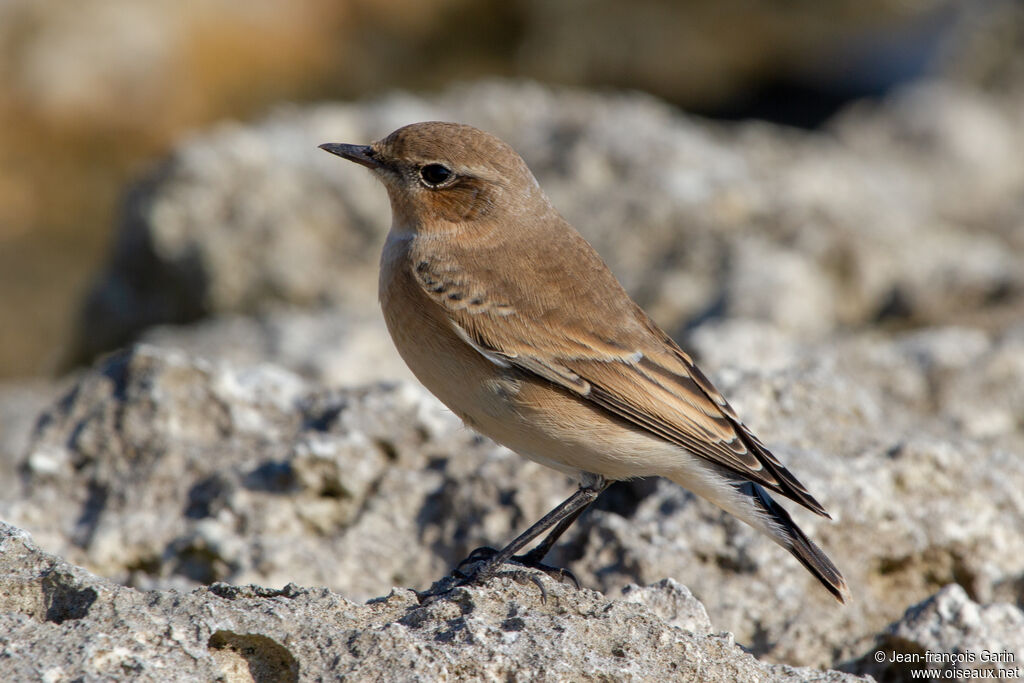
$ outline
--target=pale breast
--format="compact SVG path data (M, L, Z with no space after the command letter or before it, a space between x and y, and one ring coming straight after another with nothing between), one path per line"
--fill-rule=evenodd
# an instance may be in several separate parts
M679 449L620 423L586 401L549 382L489 359L460 337L445 311L426 291L415 267L431 260L429 250L413 236L390 234L382 255L379 296L388 329L398 351L417 379L452 411L479 432L533 460L567 472L590 471L615 479L642 474L661 474L663 458L679 458ZM648 461L650 471L638 471L638 456Z
M471 348L457 334L443 309L428 296L417 278L416 266L425 259L422 248L416 248L415 237L391 231L382 254L379 287L379 296L387 327L398 351L417 379L454 412L471 425L479 427L494 420L514 419L512 401L518 390L518 382Z

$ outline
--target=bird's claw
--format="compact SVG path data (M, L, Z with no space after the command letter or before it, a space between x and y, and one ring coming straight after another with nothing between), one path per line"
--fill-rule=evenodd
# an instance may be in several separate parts
M457 564L452 574L461 580L455 586L461 586L470 584L487 577L497 570L497 567L490 568L489 561L499 552L493 548L487 547L478 547L469 553L467 557ZM581 588L581 584L575 574L570 570L545 564L533 552L513 556L509 561L524 567L541 571L561 583L567 578L571 581L577 590ZM478 564L476 569L469 572L463 571L464 566Z

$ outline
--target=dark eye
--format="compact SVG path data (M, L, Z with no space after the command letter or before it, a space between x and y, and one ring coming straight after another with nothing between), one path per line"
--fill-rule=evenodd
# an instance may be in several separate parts
M420 176L424 183L431 187L436 187L448 181L454 174L450 169L440 164L430 164L423 166L420 170Z

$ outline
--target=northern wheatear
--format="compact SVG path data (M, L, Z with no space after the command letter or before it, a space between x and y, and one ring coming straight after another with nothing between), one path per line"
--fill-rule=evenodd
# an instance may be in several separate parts
M430 121L407 126L370 145L324 144L323 149L369 168L387 189L394 217L381 258L379 294L388 329L403 359L421 382L471 427L532 460L581 477L578 491L501 551L494 551L468 580L485 579L545 530L550 534L532 551L515 559L537 566L558 537L612 481L656 475L669 478L763 532L795 556L838 600L844 601L848 591L840 571L768 494L776 492L827 518L825 510L749 429L686 353L634 303L593 248L553 207L523 160L504 141L469 126Z

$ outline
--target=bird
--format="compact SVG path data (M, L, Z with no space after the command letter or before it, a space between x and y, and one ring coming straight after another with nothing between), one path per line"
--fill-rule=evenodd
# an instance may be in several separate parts
M385 186L393 216L380 259L379 298L388 331L399 353L417 379L469 427L529 459L577 477L579 488L566 500L499 551L481 547L463 562L481 560L462 583L483 582L511 560L550 571L541 561L557 540L612 482L650 476L665 477L747 523L787 550L842 604L850 594L841 572L771 495L778 495L831 520L826 510L753 433L689 355L634 302L596 251L552 204L522 157L500 138L465 124L431 121L406 125L372 144L324 143L319 148L365 167ZM547 531L547 535L529 553L516 554Z

